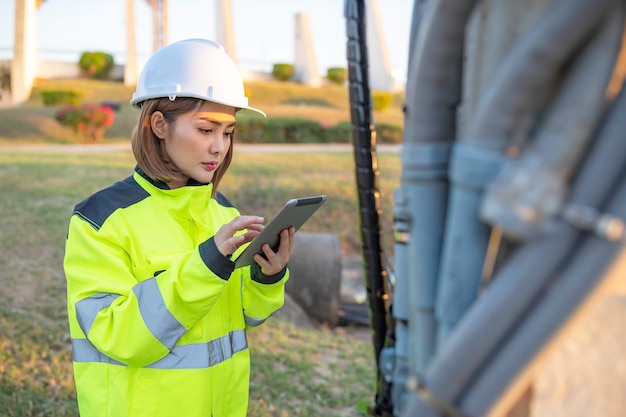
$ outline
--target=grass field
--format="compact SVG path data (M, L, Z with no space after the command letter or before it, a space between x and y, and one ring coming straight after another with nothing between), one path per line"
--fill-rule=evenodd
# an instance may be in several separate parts
M66 229L73 206L88 195L131 174L134 163L131 152L66 152L62 145L77 143L81 140L54 120L55 108L42 106L39 92L44 89L75 89L83 93L83 102L118 101L123 104L114 125L105 135L103 143L127 143L138 113L127 104L133 90L118 83L83 80L38 80L31 100L19 107L0 110L0 248L0 361L0 417L74 417L78 416L71 365L71 352L67 325L65 285L62 262ZM373 347L368 341L348 336L337 330L310 330L297 328L276 319L271 319L263 326L249 334L249 343L252 355L250 416L359 416L365 404L371 403L375 390ZM244 213L270 217L288 197L321 193L328 194L327 204L303 227L305 231L338 234L345 254L358 254L360 245L353 157L351 152L273 153L251 153L241 150L236 156L219 189ZM334 86L312 89L297 84L258 82L245 85L251 104L264 110L271 117L305 117L328 125L349 120L347 88ZM400 171L399 154L379 154L383 244L389 254L392 250L392 192L399 182ZM397 96L391 110L374 115L379 122L402 125L401 97ZM20 152L1 149L6 144L34 144L61 145L51 152Z
M71 356L65 306L65 283L62 268L63 248L67 224L73 205L91 193L129 175L134 165L131 152L97 153L64 153L60 147L59 152L41 153L0 152L0 249L4 255L0 259L0 410L0 416L37 416L56 417L77 415L71 368ZM321 331L299 329L277 320L272 320L249 335L253 358L250 416L359 416L358 404L372 401L374 390L374 364L371 344L329 330ZM324 193L330 195L327 203L306 226L307 231L338 233L346 251L358 251L358 223L352 157L351 153L275 154L239 152L220 188L242 211L270 216L288 196ZM391 194L399 181L398 154L384 154L379 156L387 243L391 243Z

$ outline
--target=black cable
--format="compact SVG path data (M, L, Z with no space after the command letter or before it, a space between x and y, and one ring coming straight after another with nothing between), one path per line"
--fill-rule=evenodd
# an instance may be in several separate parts
M371 112L371 95L369 85L369 70L366 38L365 7L363 0L346 0L344 13L347 26L347 51L352 140L356 167L356 178L358 195L363 262L372 333L377 369L377 389L374 406L371 412L379 416L391 416L393 410L390 391L392 385L383 377L380 366L380 354L387 341L393 339L394 326L389 323L391 316L387 310L385 301L388 296L385 284L387 276L383 263L380 229L380 194L378 184L377 158Z

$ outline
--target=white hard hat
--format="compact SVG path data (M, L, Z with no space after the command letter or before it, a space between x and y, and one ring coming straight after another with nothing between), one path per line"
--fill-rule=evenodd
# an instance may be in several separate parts
M248 106L248 99L245 95L243 80L237 67L221 45L205 39L189 39L170 44L156 51L148 60L143 68L130 104L137 108L143 100L155 98L168 97L173 100L177 97L193 97L241 109L251 110L265 116L264 112Z

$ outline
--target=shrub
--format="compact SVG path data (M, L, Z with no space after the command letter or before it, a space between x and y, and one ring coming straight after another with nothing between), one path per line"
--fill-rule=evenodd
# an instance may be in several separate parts
M372 91L372 102L373 110L378 111L384 111L388 109L391 105L393 101L393 94L389 92L381 91Z
M84 74L90 78L100 79L104 79L108 77L114 65L114 60L113 56L107 53L98 51L92 52L88 51L82 53L79 62L79 67Z
M376 143L383 144L401 144L403 140L403 130L400 126L383 123L373 125L376 137ZM351 122L342 122L328 129L328 134L333 136L327 142L339 143L343 143L347 142L352 143L352 139Z
M238 120L236 129L237 142L242 143L345 143L352 143L351 122L341 122L334 126L323 126L318 122L306 119L296 118L278 118L274 119L250 118L243 118ZM377 142L387 144L397 144L402 142L403 136L403 131L401 127L384 123L375 125Z
M73 90L41 90L41 96L44 106L66 105L75 106L79 105L81 100L82 94Z
M120 101L110 100L105 100L100 103L100 104L104 106L110 107L116 113L120 111L121 107L121 103Z
M293 77L294 73L294 67L292 64L284 63L278 63L273 65L272 75L274 79L281 81L285 81L289 80Z
M351 122L341 122L334 126L327 127L324 129L325 143L351 143L352 139L351 126Z
M322 136L322 128L318 122L306 119L292 118L283 118L279 119L269 119L264 132L268 141L275 139L281 142L293 144L302 143L319 143Z
M400 126L388 124L380 123L382 124L376 124L375 127L376 132L377 142L383 144L398 144L402 143L403 139L403 130Z
M327 79L331 82L338 85L342 85L346 82L347 76L347 72L345 68L339 67L332 67L327 69Z
M261 143L267 119L258 118L243 119L237 121L236 134L236 138L237 142L246 143Z
M62 125L70 127L86 141L99 141L102 137L105 131L112 126L115 118L115 114L111 108L107 106L86 104L79 107L71 106L64 107L58 110L56 114L56 118Z
M306 119L292 118L284 118L268 119L252 118L238 121L237 126L237 140L242 143L321 143L325 141L324 129L318 122Z
M11 90L11 71L10 66L6 65L7 66L1 66L0 69L0 90L6 90L10 92Z
M314 97L310 98L306 97L293 97L295 98L290 98L282 101L281 104L293 105L302 106L310 106L331 108L335 106L330 102L323 99Z

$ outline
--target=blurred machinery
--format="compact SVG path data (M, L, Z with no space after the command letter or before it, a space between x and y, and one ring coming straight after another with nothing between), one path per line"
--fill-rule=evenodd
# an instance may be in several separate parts
M620 279L626 215L626 163L624 70L621 57L626 3L620 0L414 0L406 93L401 186L396 190L394 216L396 241L393 263L387 263L380 244L380 211L374 125L371 114L365 1L345 0L345 7L352 127L366 282L379 381L371 415L410 417L527 415L532 383L528 370L541 351L605 280Z

